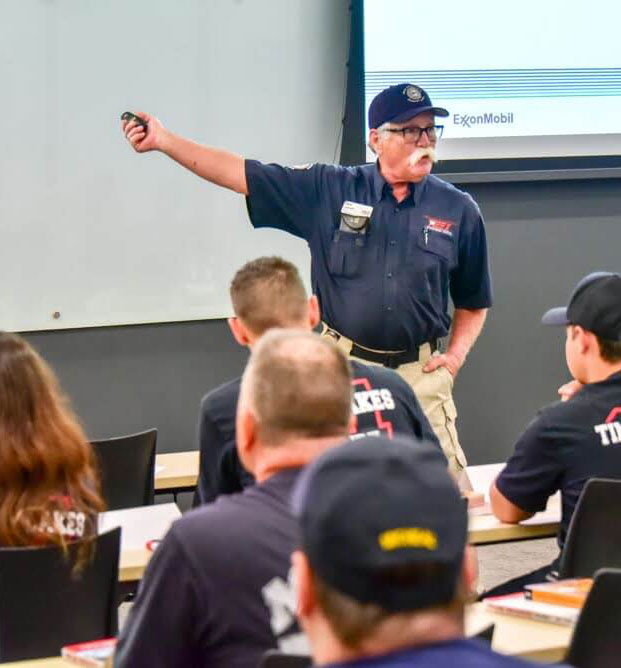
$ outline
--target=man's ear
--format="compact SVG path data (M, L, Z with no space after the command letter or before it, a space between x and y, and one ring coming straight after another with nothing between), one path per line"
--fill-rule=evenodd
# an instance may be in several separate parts
M582 338L581 342L585 352L594 352L599 354L599 345L597 339L597 337L594 333L587 330L582 330L581 327L581 332Z
M380 137L380 133L375 129L371 129L369 133L369 140L368 142L369 146L378 157L381 152L380 143L381 145Z
M230 329L234 337L238 344L242 346L246 346L250 345L251 341L246 328L243 323L238 317L232 317L227 320Z
M254 457L255 447L257 440L257 424L255 416L248 407L240 404L238 407L236 418L236 446L239 458L244 467L251 473L254 474Z
M573 336L577 341L579 348L579 352L582 354L586 353L592 346L595 342L596 345L595 337L592 333L586 330L579 325L572 325L572 332Z
M311 329L313 329L319 324L320 320L320 310L317 296L312 294L308 301L309 323Z
M478 559L476 550L470 545L466 545L462 567L462 577L468 594L472 594L476 593L476 589L478 577Z
M350 416L349 421L348 434L356 434L357 432L358 422L357 417L353 412Z
M310 565L306 556L301 550L295 550L291 557L297 596L297 608L296 615L302 620L310 615L314 610L316 603L316 597Z

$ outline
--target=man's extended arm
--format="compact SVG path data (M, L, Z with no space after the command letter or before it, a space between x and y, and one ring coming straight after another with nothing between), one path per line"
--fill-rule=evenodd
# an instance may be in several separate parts
M134 149L139 153L155 150L163 153L202 178L212 183L232 190L241 194L248 195L248 190L245 173L245 161L243 157L223 150L204 146L175 134L165 129L157 118L141 112L137 114L149 124L146 133L143 128L134 121L127 122L123 120L122 127L126 137Z
M489 490L491 507L494 515L503 522L510 523L517 523L534 515L534 513L525 511L507 499L498 489L495 480L491 485Z
M441 366L445 366L454 378L463 364L467 355L481 332L487 315L487 309L462 309L456 308L454 314L453 321L446 353L432 357L424 368L424 372L430 372Z

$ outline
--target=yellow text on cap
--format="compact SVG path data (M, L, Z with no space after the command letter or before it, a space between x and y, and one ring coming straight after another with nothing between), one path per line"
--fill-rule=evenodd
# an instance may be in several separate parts
M402 548L423 548L429 550L436 550L438 541L436 533L429 529L411 527L409 528L398 528L387 530L381 533L378 538L381 549L385 551L390 551Z

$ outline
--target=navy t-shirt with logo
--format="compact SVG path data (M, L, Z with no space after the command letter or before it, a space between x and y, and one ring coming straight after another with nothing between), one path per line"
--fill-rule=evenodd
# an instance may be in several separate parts
M351 359L354 394L352 408L356 421L355 431L350 437L355 438L371 435L382 435L390 437L396 434L430 442L440 448L438 441L411 387L394 371L378 366L367 365ZM239 378L210 391L202 400L198 425L198 438L200 454L199 476L193 505L199 505L212 501L220 495L235 493L254 483L254 478L242 466L236 450L235 415L241 382Z
M288 653L304 653L309 647L295 620L296 601L291 576L291 554L296 546L297 526L290 510L290 495L301 469L286 469L239 494L220 497L216 502L191 511L175 522L153 554L140 585L136 600L119 638L114 664L118 668L145 666L152 668L256 668L264 652L274 647Z
M583 486L590 477L621 478L621 371L602 381L586 385L568 401L555 403L542 410L530 424L517 442L514 453L497 479L496 484L500 492L515 505L527 512L537 512L545 509L548 498L560 489L562 497L562 519L558 538L561 549L564 543L569 523Z
M311 278L313 291L318 297L324 321L332 328L361 345L378 350L414 350L422 344L446 336L451 323L448 307L450 296L456 308L479 309L490 307L492 299L484 224L478 206L468 194L432 175L411 186L411 193L398 203L376 164L351 167L317 164L298 169L246 160L245 169L249 193L247 203L250 218L254 227L271 227L283 230L306 240L311 254ZM353 230L340 218L345 201L372 208L370 222L363 229Z
M325 664L323 668L445 668L450 665L460 668L533 668L536 664L494 652L487 646L481 642L476 640L462 638L447 642L396 651L382 655L344 662Z

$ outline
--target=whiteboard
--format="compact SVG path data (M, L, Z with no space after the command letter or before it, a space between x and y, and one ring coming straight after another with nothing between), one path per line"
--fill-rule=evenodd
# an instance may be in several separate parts
M216 318L230 315L228 286L234 273L247 259L277 253L297 263L308 285L309 257L306 243L276 230L252 230L243 197L204 182L159 153L135 154L121 135L119 117L124 110L143 110L155 114L171 130L205 144L222 147L259 160L293 165L311 162L333 162L337 154L344 100L349 24L346 0L0 0L0 77L3 102L0 147L0 329L23 331Z

